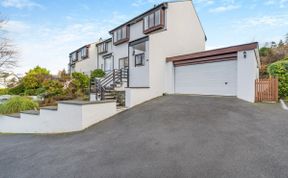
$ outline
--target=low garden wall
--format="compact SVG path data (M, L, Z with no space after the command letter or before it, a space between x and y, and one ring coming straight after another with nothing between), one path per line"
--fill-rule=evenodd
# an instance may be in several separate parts
M0 133L29 133L48 134L63 133L79 131L83 130L90 126L108 118L116 114L117 112L116 105L116 101L97 101L93 102L77 101L64 101L58 103L57 109L45 108L41 108L39 113L21 113L20 118L16 118L7 116L0 116Z

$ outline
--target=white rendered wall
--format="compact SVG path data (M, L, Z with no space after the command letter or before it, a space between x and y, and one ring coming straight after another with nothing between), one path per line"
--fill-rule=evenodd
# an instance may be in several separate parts
M146 36L143 32L143 20L142 20L138 22L137 23L130 26L130 41L132 41L142 38Z
M107 55L108 54L113 53L112 41L108 43L108 46L107 53L101 54L98 55L98 68L104 70L104 60L103 56ZM114 67L115 69L115 64Z
M237 97L240 99L251 102L255 102L255 80L259 78L259 70L257 62L258 50L251 50L249 51L245 51L247 52L247 56L248 57L244 58L243 51L238 52L237 77Z
M174 93L173 85L174 87L173 65L166 63L166 58L172 56L203 51L205 50L205 35L197 16L196 12L193 6L191 1L185 1L181 2L174 2L168 3L168 8L166 11L166 23L167 29L162 31L153 33L149 35L149 76L150 85L149 94L141 96L134 95L138 93L144 94L136 90L135 93L130 91L125 94L132 93L130 97L134 96L136 97L140 97L142 102L143 102L152 98L160 96L164 93ZM129 107L133 106L133 102L128 102L128 104L131 103ZM145 101L144 97L147 97Z
M117 69L119 68L119 59L123 58L128 57L128 42L115 46L113 44L113 48L114 64L114 68Z
M83 60L79 59L75 65L74 71L77 72L82 72L88 75L90 75L91 71L95 70L97 67L97 52L96 43L94 43L90 45L89 50L89 57Z
M145 54L144 66L135 66L135 56L136 55L142 53L142 51L135 50L135 55L133 55L132 56L133 51L131 46L130 48L129 67L129 87L149 87L149 78L150 80L149 69L150 64L149 55L149 41L148 41L146 42L145 43L145 51L144 56Z
M125 88L125 106L129 108L135 106L151 99L155 98L155 94L151 90L150 88Z
M15 118L4 116L0 116L0 133L38 133L47 134L62 133L79 131L83 130L88 127L112 116L117 113L116 108L116 102L105 102L101 103L87 104L82 105L76 104L65 104L59 103L57 111L51 110L40 110L40 115L21 114L21 118Z
M162 34L162 33L151 35L151 56L157 59L161 59L156 66L161 65L166 61L166 57L180 55L184 54L197 52L205 50L205 35L200 22L198 18L194 7L191 1L185 1L181 2L169 3L168 7L167 16L167 31ZM165 93L174 93L174 76L170 73L172 72L174 73L173 65L165 63L166 66L162 68L161 74L165 76L161 76L165 79L162 79L162 86L160 86ZM162 46L161 51L155 50L154 46Z

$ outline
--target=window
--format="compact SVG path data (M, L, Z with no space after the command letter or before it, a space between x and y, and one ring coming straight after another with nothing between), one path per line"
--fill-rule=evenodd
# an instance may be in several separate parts
M80 55L82 59L84 59L88 57L88 48L87 47L83 47L80 51Z
M161 23L161 14L160 10L159 10L155 12L155 26L162 24Z
M105 57L104 60L104 69L106 72L111 71L113 70L114 66L113 58L111 56L109 57Z
M144 66L144 60L145 56L144 53L139 54L135 55L135 64L136 68L138 66Z
M160 9L153 12L149 14L150 15L145 16L143 21L144 25L144 33L146 33L146 34L156 30L158 30L162 28L164 28L164 10Z
M128 35L129 35L128 32L128 28L129 27L125 26L123 27L122 27L114 31L113 34L114 43L115 45L123 43L129 40Z
M106 53L108 50L108 44L105 42L98 45L98 52L99 54Z
M78 59L78 57L77 52L75 52L71 54L71 58L72 62L76 62Z
M123 69L128 67L128 58L126 57L127 58L123 58L119 59L119 69Z

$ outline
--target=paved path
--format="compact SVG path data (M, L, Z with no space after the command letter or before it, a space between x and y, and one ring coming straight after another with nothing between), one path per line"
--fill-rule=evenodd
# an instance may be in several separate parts
M120 114L80 133L44 136L36 135L0 135L0 178L12 178L79 177L129 177L133 178L148 177L224 177L230 178L271 177L283 178L288 176L288 113L281 109L280 105L252 104L232 98L224 98L181 96L166 96L151 101Z

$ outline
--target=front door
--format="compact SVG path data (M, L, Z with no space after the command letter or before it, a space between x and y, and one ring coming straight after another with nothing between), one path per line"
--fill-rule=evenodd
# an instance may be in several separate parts
M124 58L119 59L119 69L129 68L128 67L128 57Z
M113 58L111 57L107 58L105 58L104 61L104 68L105 72L108 72L113 70L113 64L114 66L113 62Z

